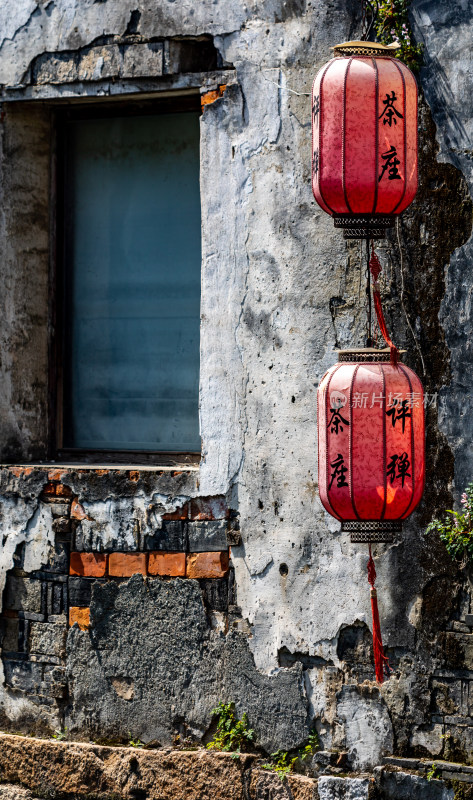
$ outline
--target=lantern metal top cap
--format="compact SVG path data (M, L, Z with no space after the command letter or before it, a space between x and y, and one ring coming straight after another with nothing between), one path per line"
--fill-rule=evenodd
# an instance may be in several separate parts
M375 348L366 348L358 347L344 350L337 350L339 362L388 363L390 362L391 354L390 348L379 349ZM399 350L398 352L399 356L406 352L405 350Z
M396 51L400 49L400 45L397 41L386 45L377 42L361 41L350 41L338 44L331 48L334 52L334 56L352 56L356 55L365 56L395 56Z

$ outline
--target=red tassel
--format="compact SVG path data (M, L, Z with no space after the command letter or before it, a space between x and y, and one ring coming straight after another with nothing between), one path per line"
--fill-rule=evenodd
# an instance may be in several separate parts
M390 337L384 317L379 289L377 282L378 277L382 270L379 260L373 248L369 264L371 273L374 281L373 290L374 304L379 327L385 341L390 348L390 362L392 366L396 367L399 360L399 354L397 349Z
M397 366L399 358L398 350L390 338L384 317L379 290L376 285L373 291L374 303L379 327L386 343L390 348L390 362L392 366Z
M377 683L383 684L385 676L389 678L389 663L388 659L384 654L381 632L377 600L377 592L374 585L376 578L376 574L374 562L371 551L371 543L369 547L368 576L368 580L371 586L370 596L371 595L372 620L373 640L373 647L375 667L375 672Z
M369 263L370 270L374 281L376 282L382 270L382 268L378 258L374 250L374 246L372 243L372 250L371 257Z

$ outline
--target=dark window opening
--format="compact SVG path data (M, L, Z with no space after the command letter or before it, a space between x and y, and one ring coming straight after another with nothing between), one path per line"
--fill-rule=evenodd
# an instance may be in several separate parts
M124 110L122 105L97 111L69 111L58 120L58 290L56 304L57 330L57 393L55 429L58 458L90 460L90 453L110 454L110 460L135 460L131 454L142 453L145 461L163 461L163 454L197 454L200 450L198 411L201 240L199 177L199 112L194 98L177 106L167 103Z

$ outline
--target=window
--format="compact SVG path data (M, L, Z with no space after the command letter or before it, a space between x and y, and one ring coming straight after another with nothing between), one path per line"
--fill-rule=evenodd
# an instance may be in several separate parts
M120 453L129 461L131 453L197 453L200 449L198 412L201 234L199 179L199 115L194 99L178 108L165 102L126 113L120 108L106 113L68 112L58 125L59 161L58 221L61 243L58 273L57 411L55 429L60 457L85 456L92 451L108 451L115 461Z

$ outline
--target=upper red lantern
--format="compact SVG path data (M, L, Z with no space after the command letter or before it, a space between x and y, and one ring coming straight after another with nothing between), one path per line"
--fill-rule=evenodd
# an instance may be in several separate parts
M425 468L424 419L424 396L421 381L414 372L404 365L391 366L389 350L379 351L369 349L356 351L339 351L339 363L327 371L321 382L318 391L319 492L322 503L331 515L342 521L342 529L351 532L352 541L392 541L394 532L401 529L402 521L412 513L423 495Z
M386 229L392 226L396 215L400 214L414 199L417 189L417 86L413 74L403 63L391 56L392 48L372 42L349 42L334 47L335 57L320 70L314 82L312 94L312 183L314 196L321 208L334 217L335 227L343 227L345 238L383 238Z

